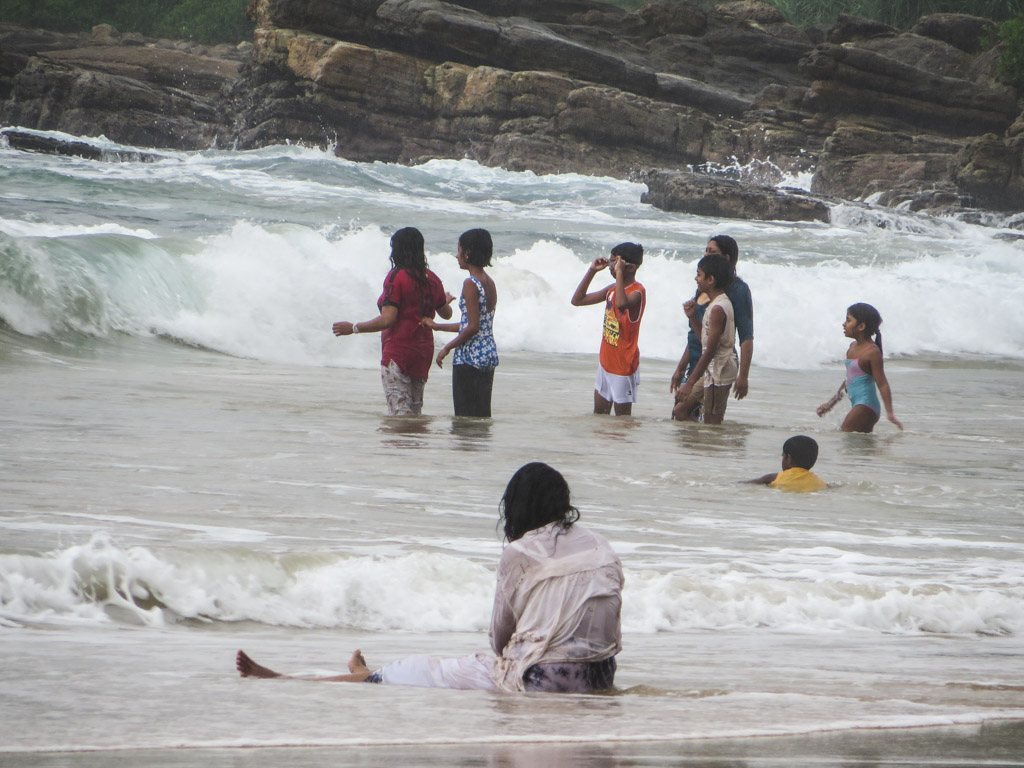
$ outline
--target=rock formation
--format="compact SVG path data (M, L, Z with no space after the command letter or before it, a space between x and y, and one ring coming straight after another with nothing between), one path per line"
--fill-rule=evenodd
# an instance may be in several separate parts
M0 124L94 135L143 147L261 146L289 141L329 147L349 159L410 163L436 157L466 158L515 170L587 173L646 179L653 204L718 215L821 219L823 208L771 188L785 173L815 169L814 193L947 212L975 206L1008 212L1024 208L1024 121L1015 91L996 79L992 21L955 14L925 16L909 33L848 16L829 29L796 29L773 7L758 0L736 0L711 6L658 1L633 12L588 0L253 0L251 10L257 25L251 53L226 47L208 50L98 31L86 38L0 27ZM706 171L756 161L771 173L727 183L707 178Z

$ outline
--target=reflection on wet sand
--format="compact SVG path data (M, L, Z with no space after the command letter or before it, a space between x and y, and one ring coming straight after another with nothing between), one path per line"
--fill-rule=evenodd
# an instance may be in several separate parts
M456 439L452 446L455 450L472 451L486 450L490 445L491 432L493 421L489 418L482 418L455 416L452 417L450 433Z

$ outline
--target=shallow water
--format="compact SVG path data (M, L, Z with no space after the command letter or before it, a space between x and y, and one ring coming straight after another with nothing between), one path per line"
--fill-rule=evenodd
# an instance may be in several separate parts
M981 723L1024 716L1024 540L1021 503L1024 288L1019 245L993 240L991 230L885 212L876 216L900 226L733 224L757 307L757 348L749 398L732 402L721 429L670 422L667 385L683 335L679 312L703 238L723 224L641 207L637 186L609 180L508 174L464 163L405 168L345 163L307 150L172 155L165 165L107 165L0 150L0 386L6 394L0 416L0 750L24 755L46 750L293 745L447 745L445 755L493 743L656 742L887 727ZM558 697L241 680L232 671L236 647L285 672L337 672L357 646L376 664L413 652L448 654L483 650L498 555L497 500L514 469L530 460L547 461L566 474L585 522L612 540L625 565L624 640L615 695ZM502 254L493 271L501 293L496 328L501 350L492 421L452 417L448 369L433 372L422 419L384 418L374 338L333 339L330 320L369 318L386 266L386 232L400 215L426 232L433 262L449 287L460 279L444 244L468 225L491 227ZM629 420L589 414L600 312L568 307L568 297L592 254L628 237L646 242L650 309L642 335L641 399ZM842 407L820 421L813 410L840 382L842 311L854 299L873 300L883 309L888 373L905 433L883 422L871 436L837 433ZM736 482L777 469L785 437L812 434L822 447L816 471L835 487L818 494L788 495ZM992 289L983 314L963 275L980 275Z

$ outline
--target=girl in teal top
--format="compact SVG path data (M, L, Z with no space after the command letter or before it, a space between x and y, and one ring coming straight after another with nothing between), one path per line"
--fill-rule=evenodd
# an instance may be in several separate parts
M832 398L818 407L816 411L819 417L830 411L842 397L844 392L849 395L852 407L841 425L842 431L871 433L880 416L881 406L884 402L887 419L899 428L904 428L893 412L891 391L883 367L881 334L879 330L882 320L877 310L869 304L857 303L849 307L843 326L844 334L853 340L848 349L846 359L846 379Z

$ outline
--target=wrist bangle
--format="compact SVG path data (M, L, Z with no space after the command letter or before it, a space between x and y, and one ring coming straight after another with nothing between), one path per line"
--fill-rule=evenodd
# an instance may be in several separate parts
M361 332L359 328L358 323L353 323L352 326L352 332L353 334L357 334Z

